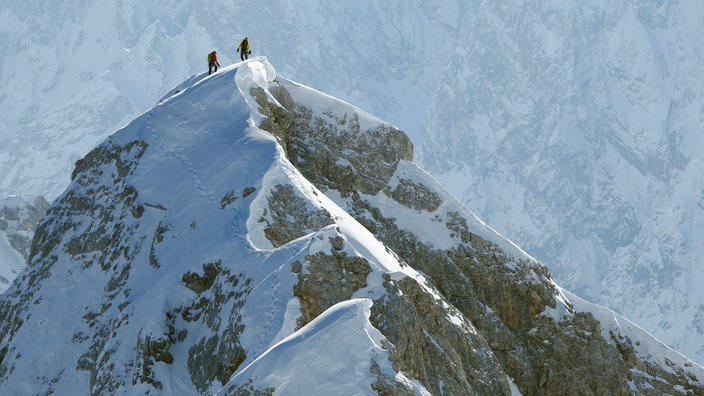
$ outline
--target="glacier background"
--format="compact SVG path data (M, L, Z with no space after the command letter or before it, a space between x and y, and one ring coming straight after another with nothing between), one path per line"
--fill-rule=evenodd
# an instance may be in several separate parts
M280 74L325 91L390 121L408 133L416 147L417 161L490 226L545 263L563 287L625 315L663 341L697 361L704 362L704 247L701 231L704 225L704 84L699 77L704 75L704 3L690 0L675 2L594 1L587 4L556 1L520 2L409 0L386 5L377 2L273 1L213 2L201 7L185 1L167 0L145 4L131 0L107 1L97 6L85 0L70 0L59 4L10 1L0 6L0 166L0 196L44 196L51 201L66 188L75 161L116 130L154 104L165 92L189 75L205 70L207 52L216 49L222 66L236 61L236 44L247 34L256 54L266 55Z

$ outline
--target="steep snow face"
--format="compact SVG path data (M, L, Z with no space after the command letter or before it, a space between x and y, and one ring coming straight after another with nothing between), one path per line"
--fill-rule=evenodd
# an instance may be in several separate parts
M565 286L631 317L658 337L702 361L704 342L701 256L704 196L701 150L702 66L703 3L696 0L633 3L628 1L574 3L552 0L535 5L519 2L423 0L393 3L364 0L349 2L271 0L265 6L255 1L213 1L206 8L181 0L165 0L156 5L133 0L103 2L98 6L86 0L70 0L59 3L8 2L0 10L0 86L0 170L0 196L11 195L57 197L66 186L73 163L115 130L147 109L156 99L188 75L204 70L206 53L217 48L223 66L238 56L233 50L244 35L249 35L256 54L266 54L281 72L365 108L407 131L415 146L418 161L489 224L547 264Z

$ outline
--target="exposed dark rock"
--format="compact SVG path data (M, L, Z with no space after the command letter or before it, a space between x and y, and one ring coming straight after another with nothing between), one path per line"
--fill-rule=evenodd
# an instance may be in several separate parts
M170 343L168 339L154 339L149 335L138 339L136 345L136 351L137 357L135 377L132 384L141 383L148 383L158 390L163 390L163 384L157 379L153 370L153 365L159 362L163 362L167 364L173 363L173 357L169 351Z
M146 142L134 141L123 146L108 144L99 146L77 162L72 177L74 183L84 188L85 192L79 194L78 189L71 189L54 204L36 230L30 255L29 266L47 260L33 260L34 256L46 257L61 240L61 236L77 228L78 224L72 222L72 216L84 213L96 218L89 229L73 237L67 246L67 251L74 256L84 257L84 267L89 268L95 261L92 256L96 256L98 262L104 270L109 270L110 262L119 256L132 254L134 248L121 243L122 235L131 232L131 227L135 226L123 221L128 214L132 217L133 206L138 196L136 189L126 183L125 176L130 173L144 153L147 147ZM107 187L101 182L107 165L115 171L109 174L112 179L112 187Z
M219 262L203 264L203 275L190 272L183 276L183 283L198 295L191 305L177 308L167 316L174 322L169 327L174 329L172 333L177 334L176 328L190 328L189 323L197 321L196 328L203 326L211 330L189 349L187 362L192 382L201 393L205 393L213 381L218 381L221 386L225 384L245 359L247 355L238 338L244 329L240 312L251 289L249 280L238 274L234 274ZM229 313L227 321L223 323L221 317L224 311Z
M233 387L231 388L227 388L223 394L225 396L273 396L276 390L277 389L271 388L263 388L261 389L256 387L251 379L248 382L242 385Z
M283 245L293 240L309 233L320 229L333 223L333 221L329 214L323 210L313 210L309 209L307 202L300 197L296 196L292 187L288 186L277 185L272 191L269 197L267 218L262 217L259 221L267 223L264 232L268 240L276 247Z
M370 370L370 376L377 380L372 384L372 388L378 395L391 396L411 396L415 395L415 391L412 387L382 373L377 361L372 360Z
M254 187L247 187L243 190L242 194L242 198L245 198L252 194L252 193L256 191L256 188Z
M331 247L330 254L318 253L314 255L306 256L306 264L303 271L300 270L300 263L292 267L292 271L298 274L299 281L294 289L294 295L301 300L301 316L298 321L299 328L304 326L328 308L339 302L349 300L354 292L366 286L367 275L372 271L368 261L359 257L349 257L342 249L343 238L330 238Z
M226 207L235 201L237 198L234 191L228 191L225 195L221 200L221 208L225 208Z
M182 280L187 287L197 293L201 293L204 291L209 289L213 284L217 276L221 270L221 265L219 261L215 263L207 263L203 266L204 274L202 276L193 272L189 272L183 275Z
M383 190L387 195L404 206L415 209L430 212L436 211L442 202L438 194L427 187L423 185L407 179L400 179L398 185L393 189L387 187Z
M441 294L468 319L489 342L489 346L507 375L511 377L524 394L563 394L564 390L586 389L585 394L599 394L598 389L608 389L616 395L628 391L628 369L617 350L600 337L598 323L592 318L577 314L558 323L540 314L546 308L554 308L556 291L545 267L536 262L518 261L507 255L496 245L470 232L465 221L456 213L449 213L447 217L453 220L447 224L464 242L450 251L437 250L418 241L413 235L399 230L393 219L386 218L367 202L357 199L352 201L353 213L359 213L358 219L367 223L373 222L376 235L413 267L421 270L433 280ZM583 350L584 360L571 357L574 350ZM426 379L423 384L432 388ZM540 336L545 332L551 336Z
M393 344L391 347L394 369L421 381L432 394L485 394L490 395L510 394L510 389L506 375L484 339L468 323L461 326L456 322L466 320L459 311L454 310L441 300L436 300L413 279L405 278L397 282L385 276L387 292L383 299L375 302L372 308L371 321L387 338Z
M283 103L284 109L269 102L265 95L256 95L263 114L270 117L259 126L280 139L290 160L304 175L307 179L320 187L334 189L345 195L357 191L373 195L386 187L400 160L412 160L413 148L411 141L403 132L389 125L381 125L373 130L361 130L358 112L339 114L328 113L321 115L315 115L312 110L299 104L294 104L285 88L281 86L273 86L270 90L279 103Z

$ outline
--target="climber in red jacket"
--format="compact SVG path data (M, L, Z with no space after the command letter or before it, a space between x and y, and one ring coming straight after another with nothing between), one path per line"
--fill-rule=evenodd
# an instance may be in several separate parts
M212 51L208 56L208 58L209 76L212 72L214 67L214 71L217 72L218 68L220 66L217 60L216 51Z

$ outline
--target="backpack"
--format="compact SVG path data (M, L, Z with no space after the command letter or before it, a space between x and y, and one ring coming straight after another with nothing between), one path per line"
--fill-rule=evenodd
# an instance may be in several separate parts
M209 55L208 53L208 61L209 63L213 61L213 53L212 51Z

